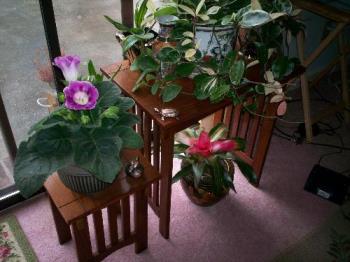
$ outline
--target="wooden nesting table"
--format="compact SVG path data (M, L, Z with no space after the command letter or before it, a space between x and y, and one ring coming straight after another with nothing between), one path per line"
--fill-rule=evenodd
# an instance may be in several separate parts
M171 209L171 183L173 164L173 153L174 137L176 133L193 125L198 123L198 121L216 112L215 121L224 123L229 129L229 133L231 137L239 136L246 139L248 143L247 149L240 157L253 166L259 180L265 160L271 137L276 115L277 103L271 104L266 102L265 96L260 96L257 114L265 114L267 118L261 118L250 114L243 110L242 104L233 108L231 100L225 100L219 103L211 103L207 100L201 101L196 99L187 93L193 91L194 86L192 79L183 79L178 83L182 85L184 92L179 95L176 99L168 103L163 104L159 97L151 94L148 88L142 88L135 92L132 91L140 73L130 71L128 61L124 61L101 68L102 73L110 79L120 67L121 71L114 77L113 82L117 84L121 89L124 95L132 98L136 104L133 110L140 117L141 121L136 127L136 131L141 134L144 140L144 147L142 151L144 155L161 174L161 183L155 182L149 190L148 203L160 219L159 226L160 232L164 238L169 238L170 209ZM154 108L175 108L179 113L178 119L165 119L164 122ZM249 74L248 78L254 81L259 81L259 70L257 66L257 70L252 70ZM295 78L295 74L287 80L290 81ZM258 180L255 186L258 186Z
M89 196L73 192L62 183L57 174L55 174L48 178L44 185L49 196L55 224L60 244L64 244L72 238L70 228L72 226L78 260L83 262L90 261L100 261L107 256L116 250L130 244L135 243L135 252L138 253L147 248L148 225L147 204L147 196L146 191L150 184L156 181L160 178L160 174L149 163L138 150L125 150L122 154L123 164L137 157L144 167L144 173L142 177L138 178L127 177L122 170L115 182L104 191ZM90 238L88 220L90 214L93 219L93 223L96 239L97 252L93 252ZM102 211L105 207L107 209L108 231L109 232L110 244L106 244L104 231ZM130 208L130 196L134 194L134 232L131 231ZM118 232L118 219L121 226L122 232Z

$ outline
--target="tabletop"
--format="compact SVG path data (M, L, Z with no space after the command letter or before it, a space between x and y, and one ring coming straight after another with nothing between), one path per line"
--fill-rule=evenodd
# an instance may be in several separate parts
M67 188L61 181L56 173L48 178L44 185L53 202L59 210L67 224L69 224L75 220L84 216L91 214L96 211L118 201L122 198L133 193L138 190L146 187L153 182L160 178L160 174L150 164L142 155L139 150L123 150L122 155L122 160L124 164L137 157L144 168L144 174L139 178L135 178L125 175L123 168L117 179L113 184L103 191L90 195L86 195L74 192Z
M185 79L179 80L179 84L183 87L183 90L186 94L182 93L172 101L167 103L163 103L160 97L151 94L149 88L141 88L135 92L132 91L133 87L139 76L139 73L131 71L127 68L121 70L113 80L122 90L124 94L132 98L136 103L139 106L153 118L160 128L169 132L175 133L182 130L209 115L231 104L233 102L227 99L218 103L212 103L208 100L198 100L192 95L186 93L193 92L194 84L192 79ZM155 112L154 108L175 108L179 113L178 119L169 119L161 120L160 115ZM101 68L102 73L108 77L111 78L118 68L120 67L121 63L116 63Z

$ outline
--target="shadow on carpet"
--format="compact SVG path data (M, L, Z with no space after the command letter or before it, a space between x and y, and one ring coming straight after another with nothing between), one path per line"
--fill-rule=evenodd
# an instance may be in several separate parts
M14 261L19 262L34 262L38 261L36 256L25 235L15 216L9 216L0 219L0 261L6 262L10 262Z
M347 262L350 261L350 201L341 208L324 224L306 236L297 243L286 250L273 260L273 262L305 262L316 261L320 262L327 261ZM333 256L328 253L332 250Z

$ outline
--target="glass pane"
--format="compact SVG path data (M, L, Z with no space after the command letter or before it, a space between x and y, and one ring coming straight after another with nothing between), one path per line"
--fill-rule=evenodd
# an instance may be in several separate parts
M117 61L121 59L121 49L115 38L116 31L112 25L105 20L104 14L120 21L121 17L120 4L120 0L95 1L77 0L53 0L54 8L55 12L57 29L60 41L62 52L66 54L74 54L80 56L84 70L85 70L88 59L92 60L97 68Z
M49 65L46 42L41 15L38 0L0 0L0 58L1 62L0 67L0 84L1 92L9 119L15 138L17 145L26 137L26 134L31 126L33 124L48 113L48 109L37 104L37 98L43 104L47 104L46 96L50 93L54 93L50 85L52 81L52 74ZM1 159L7 155L6 151L1 150ZM13 180L9 179L8 185L13 184ZM2 140L1 149L5 148Z
M5 188L13 184L12 167L12 166L9 154L7 150L4 142L4 138L2 134L0 128L0 190Z

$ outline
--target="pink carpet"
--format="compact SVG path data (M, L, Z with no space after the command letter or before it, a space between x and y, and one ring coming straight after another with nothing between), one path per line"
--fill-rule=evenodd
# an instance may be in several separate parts
M251 187L240 174L236 175L235 181L238 194L231 193L228 197L214 207L204 208L193 205L187 198L178 184L173 186L170 241L163 239L158 232L158 219L149 209L149 249L135 256L133 246L129 246L113 253L104 261L241 261L270 261L286 248L302 239L305 235L323 223L335 210L336 206L313 195L303 191L303 185L313 165L318 159L320 148L308 145L296 146L287 141L274 137L271 146L266 163L260 188ZM58 243L48 200L45 196L40 196L8 211L15 214L41 262L64 261L76 261L73 241L61 246ZM174 168L178 168L177 161Z

